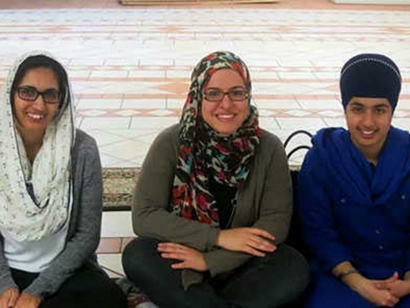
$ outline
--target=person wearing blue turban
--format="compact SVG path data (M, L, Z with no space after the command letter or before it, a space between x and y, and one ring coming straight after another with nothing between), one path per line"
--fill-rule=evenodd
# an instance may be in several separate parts
M307 307L334 308L342 307L361 308L380 306L395 307L410 307L410 223L410 134L391 125L393 114L398 102L402 79L397 65L387 56L379 54L360 54L348 60L341 70L340 81L340 91L348 130L341 128L326 128L319 131L312 139L313 146L307 154L300 173L300 211L306 242L312 253L312 266L315 270L316 277L312 292L308 300Z

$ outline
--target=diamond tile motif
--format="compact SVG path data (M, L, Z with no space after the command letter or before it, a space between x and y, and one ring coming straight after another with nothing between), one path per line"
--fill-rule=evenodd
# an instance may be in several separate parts
M93 117L100 116L106 114L106 111L104 110L81 110L77 112L81 112L81 115L87 117Z
M160 90L172 93L180 94L184 94L188 92L189 86L187 83L166 83L168 84L164 84L157 87Z
M123 109L125 110L116 111L115 114L123 116L136 116L141 113L137 110L127 109Z
M174 112L166 109L156 109L158 110L150 111L148 113L149 115L162 116L167 116L174 115Z
M296 117L304 117L312 114L310 113L312 112L301 110L287 110L289 111L284 111L285 114L290 115Z
M275 114L276 113L272 110L264 109L262 109L257 110L259 111L259 116L264 117L269 117Z
M328 110L326 111L319 111L318 114L322 116L329 117L343 117L344 115L342 111L336 111Z

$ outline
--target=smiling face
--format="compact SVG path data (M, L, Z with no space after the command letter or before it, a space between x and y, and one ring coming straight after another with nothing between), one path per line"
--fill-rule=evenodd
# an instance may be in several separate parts
M19 96L16 90L14 93L14 115L16 120L15 123L22 136L29 134L40 136L43 136L47 127L53 120L58 111L59 104L46 104L40 94L35 101L28 101L19 97ZM54 73L51 69L43 67L39 67L28 70L17 87L32 87L41 92L52 89L58 91L59 91L58 81Z
M201 106L201 113L204 120L206 122L216 131L222 136L226 136L232 134L238 130L248 115L249 105L248 99L238 100L233 101L228 95L224 95L221 101L209 101L203 98ZM246 89L245 83L239 73L230 69L222 69L215 72L211 77L207 85L205 86L204 91L212 89L219 89L226 92L238 89Z
M386 98L353 97L348 104L345 111L347 125L351 139L354 144L365 156L369 161L376 160L383 146L388 134L391 124L393 112L392 108Z

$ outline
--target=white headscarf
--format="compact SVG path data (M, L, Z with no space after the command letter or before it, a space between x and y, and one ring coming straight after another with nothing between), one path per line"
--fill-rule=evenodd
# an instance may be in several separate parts
M66 94L63 98L58 114L54 120L47 126L42 145L34 160L32 166L28 160L23 142L15 126L10 98L15 75L20 65L29 57L41 55L48 57L56 61L48 52L31 52L19 58L9 73L2 90L0 105L0 227L7 230L17 241L29 240L37 240L57 232L67 221L72 200L71 161L71 151L74 144L75 136L74 110L72 93L69 81L66 87ZM33 195L29 191L28 186L32 187Z

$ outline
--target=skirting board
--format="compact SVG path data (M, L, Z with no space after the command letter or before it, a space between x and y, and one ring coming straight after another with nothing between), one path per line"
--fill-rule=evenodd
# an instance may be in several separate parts
M363 4L382 5L410 5L410 0L330 0L333 2L337 4Z
M167 5L171 4L171 5L175 4L179 5L190 4L240 4L263 3L275 3L281 0L120 0L120 3L124 5Z

